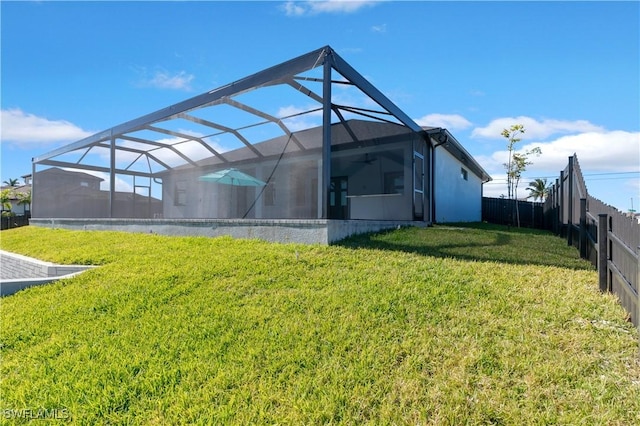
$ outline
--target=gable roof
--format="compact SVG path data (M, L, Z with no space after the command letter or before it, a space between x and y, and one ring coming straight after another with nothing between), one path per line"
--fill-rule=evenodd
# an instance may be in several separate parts
M480 178L483 183L490 182L492 178L454 136L446 129L433 127L423 126L423 129L432 137L434 149L435 149L441 146L446 150L463 165L473 172L477 176Z
M352 119L332 125L332 147L338 149L355 145L359 147L372 146L384 143L392 142L400 137L406 137L414 132L399 124ZM322 125L296 132L289 136L284 135L254 144L254 148L261 153L263 159L275 158L285 154L291 154L318 153L322 147ZM249 163L257 161L252 151L245 146L235 150L226 152L224 157L231 162L245 162ZM223 166L227 164L213 155L197 162L196 167ZM301 151L290 142L293 136L301 146L305 149ZM173 170L183 170L190 169L194 166L186 164Z
M18 194L28 194L31 190L31 185L29 184L24 184L26 185L11 186L7 185L3 186L0 187L0 190L4 191L6 190L10 190L9 196L9 200L17 200L18 198Z
M57 177L64 176L78 180L82 179L101 182L105 180L104 179L90 174L88 173L73 171L66 170L55 167L53 167L37 172L36 176L40 178L40 177L49 175Z

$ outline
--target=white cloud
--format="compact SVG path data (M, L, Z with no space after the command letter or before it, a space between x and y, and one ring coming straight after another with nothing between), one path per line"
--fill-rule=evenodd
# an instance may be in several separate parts
M282 8L287 16L299 16L304 15L307 10L306 8L302 6L298 3L294 1L288 1L288 2L283 3Z
M197 141L187 141L183 138L177 137L158 138L150 138L151 141L164 144L168 146L173 146L188 158L195 161L198 161L214 155ZM147 151L154 157L172 167L178 166L186 163L187 161L168 147L158 148L135 141L125 140L120 140L117 146ZM142 171L148 171L148 167L147 159L139 153L119 149L116 153L116 167L121 168L127 167L131 170ZM189 129L178 129L177 131L181 133L201 138L213 149L220 153L230 150L217 143L217 140L211 137L206 137L202 133ZM89 156L93 156L96 165L108 167L110 159L110 152L108 149L99 147L92 150ZM162 166L154 166L151 167L158 171ZM98 173L92 173L96 176L105 177ZM151 160L152 164L155 160Z
M535 162L536 166L545 170L561 170L566 166L569 156L576 154L583 172L606 171L614 170L619 172L630 171L636 171L640 169L640 132L614 131L604 132L590 132L561 137L551 142L524 145L522 149L530 149L534 146L539 146L542 150L542 154Z
M534 163L529 167L526 173L530 175L557 174L567 166L569 156L576 154L583 173L604 172L621 172L636 171L640 169L640 132L614 131L590 132L574 135L564 136L549 142L536 142L523 145L516 151L521 152L527 151L537 146L541 148L542 155L530 158ZM505 149L497 151L488 156L475 156L476 160L495 178L494 174L505 171L503 164L507 162L509 152Z
M506 182L506 173L492 173L491 176L493 180L483 185L483 197L498 198L502 196L507 196L508 192ZM519 190L519 195L521 195L520 192ZM475 159L478 160L478 158Z
M309 110L307 108L303 108L297 107L293 105L288 105L290 106L280 107L277 112L277 117L285 117L303 113L304 112Z
M539 177L548 177L548 183L553 183L560 177L560 171L566 168L569 156L576 154L589 194L607 203L612 203L623 212L627 209L629 197L637 198L640 193L640 181L635 174L622 175L619 173L637 172L640 168L640 132L612 131L608 132L589 132L576 135L564 136L550 142L524 144L521 149L528 150L535 146L540 146L543 155L532 158L532 163L523 174L518 191L518 197L524 197L528 194L526 188L533 179ZM488 156L475 156L476 160L487 170L494 180L484 185L483 191L485 197L499 197L507 194L506 175L503 164L507 159L507 151L498 151ZM628 175L631 179L621 179Z
M153 141L174 147L188 158L192 160L197 161L214 155L197 141L187 141L183 138L177 137L168 137L170 138L154 139ZM176 166L186 163L184 159L169 148L157 148L150 151L152 155L170 166ZM214 138L206 137L199 132L188 129L177 130L181 133L201 138L215 150L221 153L228 151L229 149L222 146ZM137 159L137 164L147 168L145 158L140 158L138 153L123 151L117 152L117 160L120 165L128 164ZM149 147L143 147L141 143L124 140L121 145L124 147L149 150ZM103 154L103 160L107 161L109 158L109 154L106 150Z
M441 114L435 113L426 115L418 119L415 119L416 123L422 126L437 127L441 127L450 130L458 130L470 127L473 124L459 114Z
M110 191L110 177L109 173L96 172L87 170L83 170L83 172L105 179L100 184L100 189L104 191ZM134 189L132 184L119 177L116 176L115 185L115 190L119 192L127 192L132 193Z
M357 11L364 7L371 6L379 2L380 1L360 0L322 0L320 1L288 1L283 4L282 8L287 16L293 16L312 15L324 13L352 13Z
M375 25L371 27L371 29L373 32L382 33L386 33L387 29L387 25L386 24L383 24L379 25Z
M601 132L605 130L603 127L595 125L585 120L578 120L574 121L547 119L537 120L533 118L525 116L520 116L516 117L509 117L499 118L492 121L485 127L478 127L473 130L471 137L476 137L494 139L503 138L500 133L505 129L514 124L522 124L526 130L524 135L522 135L522 139L545 139L552 135L591 132Z
M526 186L535 177L548 177L549 182L554 182L566 167L570 156L576 155L590 194L600 199L613 201L621 193L637 194L638 182L631 184L617 179L614 184L589 179L589 174L636 172L640 169L640 132L632 132L620 130L610 131L584 120L571 121L546 119L540 121L527 117L494 119L487 127L474 129L473 136L499 139L503 139L500 150L487 155L475 155L476 159L495 180L484 186L484 195L496 198L507 193L504 165L507 161L506 141L500 134L503 129L517 123L524 124L526 131L524 141L516 146L519 152L529 151L534 147L539 147L543 154L531 158L532 163L523 174L519 196L526 195ZM623 203L618 199L618 204Z
M183 71L181 71L173 75L166 71L156 71L153 76L144 82L145 85L162 89L183 90L191 90L191 82L194 78L194 76Z
M358 54L363 52L363 49L361 48L356 48L348 47L346 48L341 48L339 49L339 53L343 55L350 54Z
M65 120L51 120L28 113L26 113L20 109L8 109L0 111L0 139L4 143L10 143L22 147L37 145L42 145L63 142L70 142L90 136L92 132L86 131L75 125Z
M289 130L294 131L302 130L317 126L321 124L322 115L322 111L317 111L301 115L295 115L308 111L313 108L308 108L304 109L291 105L290 106L278 108L277 117L289 117L282 120Z

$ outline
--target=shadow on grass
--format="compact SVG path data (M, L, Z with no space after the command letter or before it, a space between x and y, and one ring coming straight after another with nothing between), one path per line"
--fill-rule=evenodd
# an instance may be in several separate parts
M466 223L460 224L438 225L426 228L406 228L378 233L356 235L334 244L342 247L355 249L362 248L398 251L426 256L457 259L467 261L483 261L525 265L551 266L581 270L594 270L593 266L580 258L576 249L567 246L565 241L546 231L481 223Z

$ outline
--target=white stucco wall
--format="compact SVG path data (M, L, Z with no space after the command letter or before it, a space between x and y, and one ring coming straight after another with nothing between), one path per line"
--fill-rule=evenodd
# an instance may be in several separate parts
M468 222L481 222L482 206L482 183L481 179L443 148L438 147L435 154L435 223ZM461 175L461 168L467 169L467 180L463 179Z

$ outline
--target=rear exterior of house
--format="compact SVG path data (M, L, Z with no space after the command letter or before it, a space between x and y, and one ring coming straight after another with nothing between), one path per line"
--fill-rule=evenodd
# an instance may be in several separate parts
M434 193L433 212L432 216L435 223L470 222L480 222L482 217L482 206L483 184L492 179L455 138L452 134L444 130L445 137L441 139L443 143L435 142L433 153L433 179Z
M174 218L261 219L321 219L322 195L320 188L322 165L322 127L317 127L294 134L304 150L287 150L287 138L279 138L256 144L255 149L270 154L256 160L249 150L244 148L233 154L236 161L232 164L221 164L212 157L203 161L198 167L185 166L162 174L163 188L164 216ZM430 177L421 171L414 177L414 152L423 157L427 146L424 140L396 124L351 120L332 126L331 174L328 217L337 220L379 220L422 221L429 213L425 211L424 190ZM263 182L261 186L246 186L200 181L201 177L212 172L227 170L230 166ZM424 171L424 158L418 166ZM413 190L417 185L420 192ZM352 135L358 135L356 142Z
M116 229L144 232L215 236L226 234L272 240L330 243L351 234L408 225L426 226L437 220L481 220L475 216L475 203L481 203L481 183L489 178L482 170L478 178L470 172L465 185L452 179L451 170L456 170L456 180L466 159L454 154L465 151L446 129L420 127L327 46L230 84L122 124L34 159L33 225L91 229ZM204 176L229 172L243 173L251 181L203 181ZM333 93L339 90L341 99L360 99L360 105L342 105ZM449 187L440 206L436 199L440 187ZM453 153L451 159L439 155L436 150ZM442 138L445 148L437 148Z

